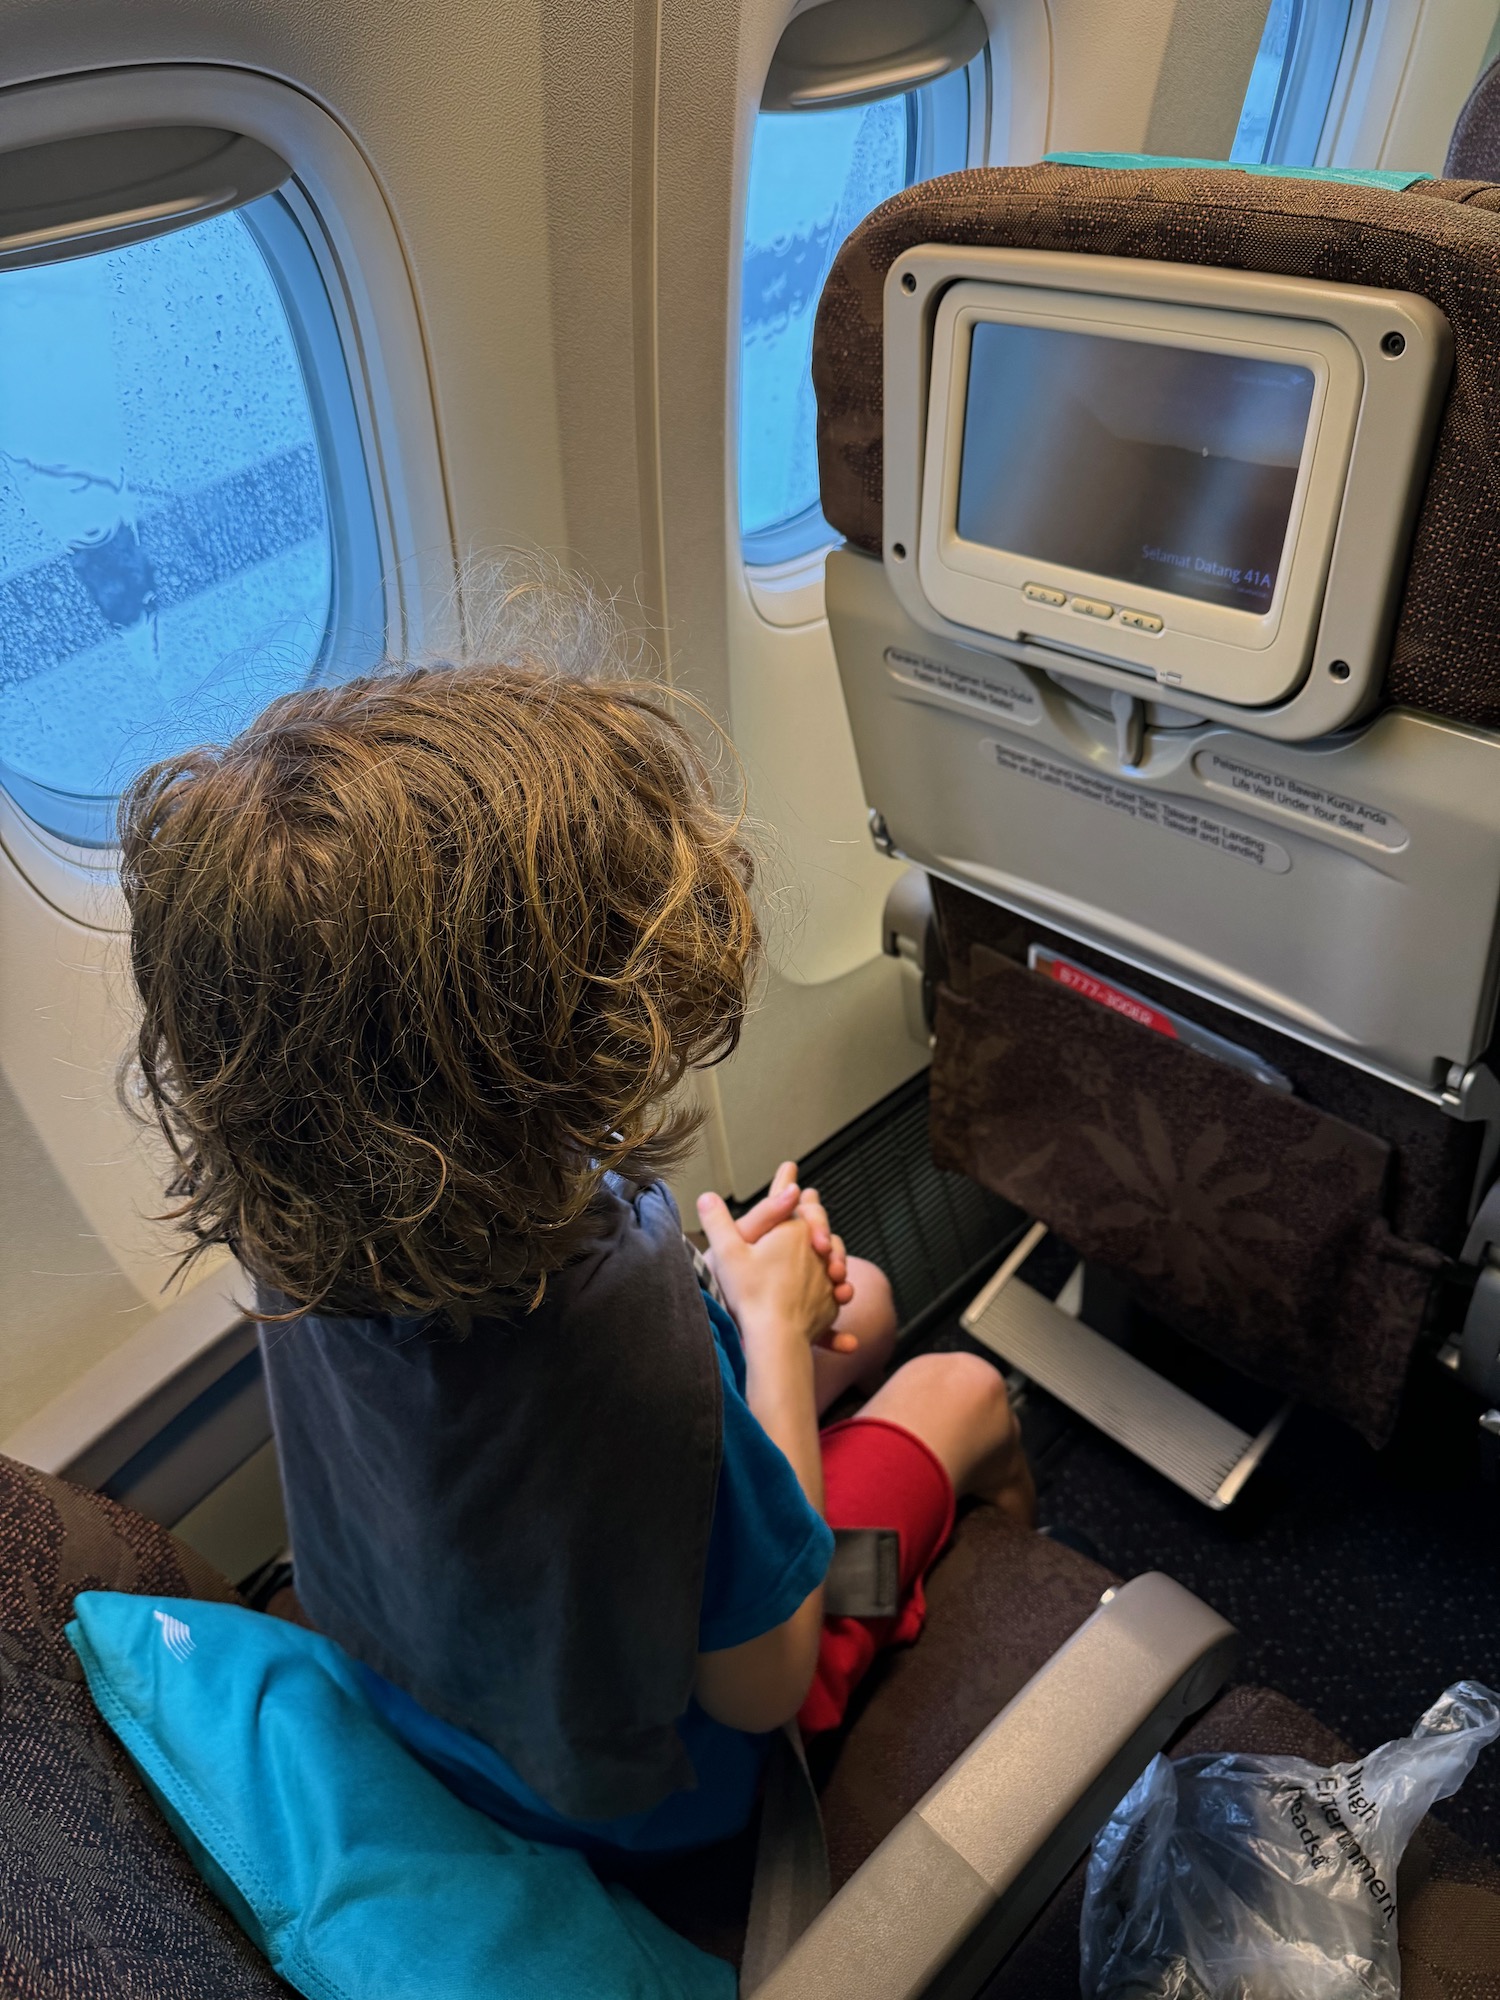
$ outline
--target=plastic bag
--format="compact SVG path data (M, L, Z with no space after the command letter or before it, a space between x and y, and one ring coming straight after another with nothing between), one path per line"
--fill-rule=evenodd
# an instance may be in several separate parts
M1483 1747L1500 1736L1500 1697L1475 1682L1452 1685L1422 1717L1411 1736L1385 1744L1360 1762L1323 1769L1297 1758L1242 1755L1155 1757L1100 1833L1089 1862L1081 1935L1084 2000L1398 2000L1400 1987L1395 1880L1400 1856L1429 1806L1459 1789Z

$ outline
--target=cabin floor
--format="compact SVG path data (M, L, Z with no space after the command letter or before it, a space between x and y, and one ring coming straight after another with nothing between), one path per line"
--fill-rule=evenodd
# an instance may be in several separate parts
M1306 1408L1297 1408L1235 1505L1216 1515L1033 1385L1020 1400L1020 1420L1038 1478L1040 1521L1091 1541L1102 1563L1124 1577L1161 1569L1234 1622L1243 1640L1238 1680L1276 1688L1363 1750L1405 1733L1444 1688L1465 1677L1500 1687L1500 1481L1472 1399L1431 1361L1417 1364L1396 1437L1376 1453L1345 1426ZM1436 1815L1477 1848L1500 1860L1500 1753L1484 1753L1462 1789ZM1072 1260L1064 1245L1051 1245L1051 1269L1022 1267L1036 1289L1056 1293ZM918 1338L921 1348L977 1347L952 1315ZM1160 1326L1146 1327L1156 1363L1178 1343Z

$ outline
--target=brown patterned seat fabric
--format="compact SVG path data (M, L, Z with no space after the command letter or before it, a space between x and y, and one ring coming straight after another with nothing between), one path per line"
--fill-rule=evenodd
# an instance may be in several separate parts
M202 1884L94 1708L62 1631L76 1591L95 1587L233 1600L230 1586L160 1527L104 1498L0 1458L0 1994L11 2000L260 2000L289 1993ZM929 1623L921 1645L889 1657L824 1770L823 1798L835 1882L843 1882L984 1725L1091 1612L1110 1575L1058 1545L1009 1527L992 1509L974 1508L929 1583ZM1403 1876L1402 1933L1406 2000L1500 2000L1500 1873L1429 1822L1410 1882ZM659 1913L707 1949L738 1957L754 1842L745 1838L687 1862L634 1870L625 1876ZM1275 1696L1243 1689L1212 1709L1182 1747L1289 1751L1327 1761L1343 1750L1312 1718ZM991 2000L1070 2000L1077 1994L1077 1877L1064 1888L991 1990Z
M93 1588L233 1600L234 1592L209 1567L157 1525L109 1500L0 1458L0 1992L17 2000L271 2000L288 1992L197 1875L112 1735L97 1715L63 1629L77 1591Z
M1500 59L1489 65L1477 80L1457 120L1444 167L1445 176L1453 179L1493 181L1500 178Z
M1296 1095L1274 1093L1243 1071L1153 1033L1039 975L985 941L1009 942L1016 921L981 899L940 883L935 899L949 951L949 981L939 985L931 1105L933 1156L941 1167L969 1175L1045 1221L1079 1253L1125 1275L1134 1296L1178 1330L1265 1384L1340 1416L1378 1447L1390 1437L1441 1252L1392 1230L1393 1153L1387 1140ZM1460 1216L1467 1196L1467 1178L1452 1191ZM1238 1022L1220 1030L1242 1040Z
M1416 530L1387 682L1390 700L1458 720L1500 726L1500 222L1493 186L1465 180L1420 183L1407 191L1196 169L1119 170L1039 165L971 170L916 184L877 208L845 241L818 307L813 351L822 506L827 519L856 546L876 554L882 549L882 289L886 272L901 252L916 244L998 246L1154 259L1397 289L1429 297L1447 316L1455 333L1455 373Z

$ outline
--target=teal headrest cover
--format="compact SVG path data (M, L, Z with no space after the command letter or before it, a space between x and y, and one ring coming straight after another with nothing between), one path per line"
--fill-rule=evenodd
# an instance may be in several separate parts
M1371 187L1400 192L1417 182L1434 178L1426 173L1340 168L1325 168L1254 164L1184 157L1104 152L1056 152L1045 154L1043 163L1121 170L1168 169L1214 170L1284 178L1308 179Z

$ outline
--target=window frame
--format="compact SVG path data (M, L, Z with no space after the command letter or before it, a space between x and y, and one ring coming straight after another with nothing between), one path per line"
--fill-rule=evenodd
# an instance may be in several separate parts
M913 89L888 94L906 100L906 177L903 187L984 161L989 123L991 78L990 54L987 45L969 64ZM735 378L735 453L732 467L734 528L740 560L755 600L777 625L788 621L776 612L788 601L788 586L799 611L805 595L798 585L820 583L825 554L843 539L823 516L820 500L778 522L747 532L740 524L739 473L744 440L737 344ZM838 107L826 103L775 115L789 117L809 116ZM736 342L743 342L742 321L735 320ZM740 259L744 259L744 222L741 216Z
M230 213L244 226L261 257L277 294L298 359L316 440L330 539L330 597L323 633L303 685L317 685L336 661L340 673L366 670L377 662L385 647L368 645L359 629L357 607L379 601L381 564L380 541L348 363L315 242L319 231L316 215L291 183ZM117 845L115 822L119 795L64 793L0 762L0 790L38 832L65 851L115 852Z
M1322 164L1350 81L1354 59L1362 42L1371 12L1371 0L1292 0L1287 51L1278 78L1276 94L1259 154L1246 164L1304 167Z
M315 210L294 179L241 214L260 247L278 291L299 356L319 444L333 551L330 608L320 652L308 675L309 685L321 681L332 664L340 674L376 666L386 650L383 630L378 645L370 645L360 630L361 607L383 606L381 581L385 559L368 451L355 390L349 347L340 326L329 281L331 254Z
M419 657L434 628L445 635L454 617L455 531L444 470L429 354L409 266L390 208L360 149L335 119L305 94L275 78L245 69L192 63L120 66L0 90L9 145L24 146L137 124L207 124L257 139L287 160L293 175L280 192L299 219L321 273L343 350L378 534L385 651L396 657ZM13 869L19 891L32 893L82 928L119 933L129 928L118 884L118 849L79 846L45 832L0 786L0 867Z

